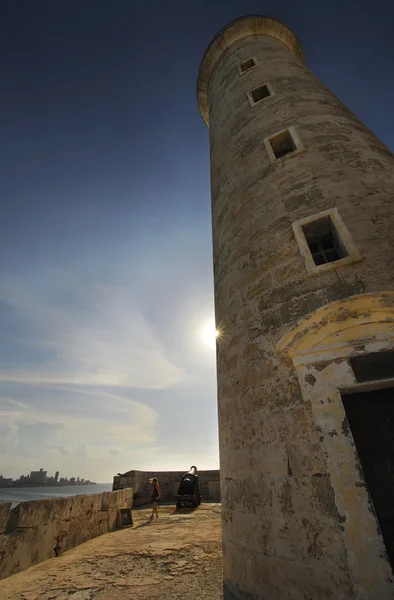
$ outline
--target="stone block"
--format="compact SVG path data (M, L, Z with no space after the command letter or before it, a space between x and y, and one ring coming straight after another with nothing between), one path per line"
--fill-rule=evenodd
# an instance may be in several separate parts
M97 536L104 534L110 531L109 526L109 517L107 509L106 511L99 511L101 512L96 515L96 518Z
M254 447L249 451L253 470L256 474L269 475L280 478L288 475L288 459L286 445L284 442L272 442Z
M44 499L36 501L30 501L21 503L11 510L6 530L6 534L17 528L30 528L42 526L44 524L50 522L52 516L54 503L52 499Z
M320 445L313 435L307 433L303 436L298 432L289 437L289 441L287 446L289 474L296 476L312 475L317 472L323 472L325 468L323 453Z
M118 528L117 527L118 517L118 512L119 508L117 507L110 507L108 511L108 531L113 531Z
M132 503L133 489L131 488L127 488L111 493L113 494L110 499L110 507L125 508L131 507Z
M8 577L37 563L53 556L47 545L47 536L43 537L36 527L26 529L18 529L10 535L0 535L0 579ZM55 539L52 537L53 549L55 546Z
M209 481L209 499L213 502L220 502L220 481Z
M109 500L109 507L112 508L116 507L120 507L121 504L123 504L124 492L123 488L120 490L112 492L110 497Z
M226 585L231 586L239 587L236 585L244 581L247 575L247 563L248 557L243 548L232 541L223 535L223 578Z
M245 469L252 468L252 461L253 459L251 453L248 449L242 448L236 448L238 449L231 450L229 454L229 459L231 466L231 472L228 474L232 477L237 478L242 478L245 471Z
M11 509L11 503L0 503L0 535L5 531L8 520L10 515Z
M338 513L335 504L333 492L328 476L321 474L316 474L315 476L295 477L289 477L276 480L274 484L273 514L289 516L296 514L300 517L311 517L338 518Z
M71 513L72 501L73 497L65 497L63 498L54 498L50 499L52 503L52 510L50 519L47 524L65 522L69 521L71 517Z
M101 510L108 510L110 501L110 499L112 492L103 492L101 496Z
M70 518L78 517L82 514L88 516L97 511L101 510L102 500L102 494L91 494L89 495L81 495L75 496L70 498L71 502L70 507ZM118 493L116 492L112 492L113 494Z
M246 514L234 511L232 518L231 530L231 539L236 544L244 547L251 551L261 552L262 550L261 538L255 534L261 529L261 519L259 515L255 514Z

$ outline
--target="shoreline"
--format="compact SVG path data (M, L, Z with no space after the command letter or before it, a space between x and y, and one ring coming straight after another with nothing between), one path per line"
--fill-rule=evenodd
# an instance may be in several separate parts
M107 485L107 483L102 484L95 482L91 482L86 484L60 484L52 485L41 484L23 485L0 486L0 490L5 489L21 489L42 488L48 488L71 487L84 487L92 485Z
M61 486L40 486L14 487L0 488L0 503L7 503L11 502L13 508L23 502L51 498L55 498L86 495L112 491L112 484L109 482L103 484L85 485L69 486L71 485Z

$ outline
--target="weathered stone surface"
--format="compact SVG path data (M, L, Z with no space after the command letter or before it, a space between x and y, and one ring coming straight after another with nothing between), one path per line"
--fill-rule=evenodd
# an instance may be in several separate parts
M223 333L217 349L217 369L222 489L225 598L284 599L324 598L368 600L388 600L394 596L393 581L377 523L365 490L361 485L350 438L340 433L344 415L339 389L356 384L347 361L349 354L394 346L392 312L384 302L386 291L394 289L394 156L303 64L290 31L285 44L282 24L264 35L268 20L251 17L233 23L216 37L202 63L199 81L199 105L205 120L209 122L215 299L216 320ZM327 264L328 269L309 275L291 224L336 207L357 250L357 262ZM294 127L304 148L272 162L263 141L287 127ZM247 92L268 83L275 93L252 107ZM257 65L240 75L240 64L253 56ZM346 302L360 297L355 312ZM330 313L323 312L338 301L345 302ZM291 342L281 343L291 331ZM361 300L371 294L370 304Z
M4 534L0 536L0 579L18 572L46 559L59 555L67 550L109 531L113 531L117 526L118 509L133 506L133 490L129 488L123 490L101 494L82 495L63 498L56 498L25 502L18 505L10 511L10 505L8 505L8 517L4 530ZM102 506L109 507L102 510Z
M11 503L0 503L0 534L4 533L11 509Z
M134 528L117 531L86 542L56 558L48 560L0 581L0 600L162 600L222 600L221 527L219 505L211 503L199 506L197 510L184 509L174 512L173 506L163 506L159 508L159 520L148 521L151 508L133 511Z

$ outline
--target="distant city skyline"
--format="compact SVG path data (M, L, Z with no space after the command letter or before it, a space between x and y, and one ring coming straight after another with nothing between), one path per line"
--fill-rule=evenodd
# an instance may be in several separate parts
M38 470L33 470L27 475L21 475L17 478L4 476L1 472L0 477L0 487L14 486L21 487L24 485L52 486L71 485L87 485L96 483L86 478L82 478L79 476L63 477L59 477L60 473L57 470L54 476L48 476L46 471L42 467Z
M43 471L48 477L52 477L51 475L48 475L48 471L45 471L41 466L40 469L34 469L28 470L30 469L25 469L24 468L23 473L19 474L19 477L24 476L26 476L25 473L30 474L36 472ZM10 474L9 475L5 469L2 471L0 471L0 476L7 477L12 477ZM66 476L61 476L67 478L74 477L78 477L80 480L80 476L68 475L64 475ZM53 477L60 476L60 471L58 470L54 473Z
M188 470L192 463L200 470L219 468L214 319L209 162L209 132L199 114L196 97L198 69L204 52L219 29L241 15L263 12L286 23L298 35L305 52L307 66L393 151L394 84L390 74L394 57L392 36L384 37L394 17L394 3L334 0L330 3L247 0L220 2L151 1L148 8L139 2L93 0L57 2L3 0L0 4L3 55L0 112L3 118L0 168L2 185L0 233L0 472L14 478L43 464L49 472L80 473L96 482L110 482L116 473L131 470Z

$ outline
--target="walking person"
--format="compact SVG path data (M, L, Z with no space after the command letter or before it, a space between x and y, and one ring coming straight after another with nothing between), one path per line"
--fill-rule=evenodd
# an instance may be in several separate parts
M149 520L153 520L155 514L158 519L157 502L160 500L161 496L161 490L160 486L156 477L149 479L149 481L152 485L152 492L151 496L152 506L152 515L151 515Z

